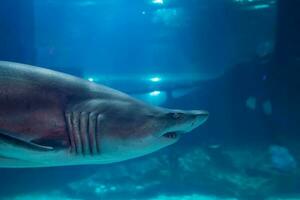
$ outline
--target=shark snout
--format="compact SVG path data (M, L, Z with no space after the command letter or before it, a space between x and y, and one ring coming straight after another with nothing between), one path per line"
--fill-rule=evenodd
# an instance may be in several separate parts
M192 123L191 126L196 126L196 127L202 124L208 119L209 113L207 111L197 110L192 110L194 111L190 111L188 115L191 115L191 118L195 118L194 119Z
M199 110L191 110L193 111L188 111L185 113L186 117L186 119L181 128L183 128L186 130L182 132L189 132L196 128L202 124L208 119L209 113L207 111Z
M177 136L181 135L181 134L189 132L196 128L205 122L208 118L209 114L207 111L199 110L184 111L180 110L174 110L170 112L172 114L167 116L169 116L168 122L170 126L158 135L163 136L174 138L178 138Z

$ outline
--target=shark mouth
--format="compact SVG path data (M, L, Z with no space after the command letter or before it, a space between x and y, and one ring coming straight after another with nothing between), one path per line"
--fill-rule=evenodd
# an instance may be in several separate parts
M166 138L173 139L175 139L179 137L179 133L177 132L168 132L162 135L162 136Z

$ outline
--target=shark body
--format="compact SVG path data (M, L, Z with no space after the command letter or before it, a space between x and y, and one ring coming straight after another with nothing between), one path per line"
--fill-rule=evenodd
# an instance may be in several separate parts
M190 111L174 110L148 105L119 91L66 74L42 68L22 64L0 61L0 167L43 167L90 164L102 164L116 162L148 154L176 142L183 133L190 131L197 127L207 119L208 115L207 111L194 110Z

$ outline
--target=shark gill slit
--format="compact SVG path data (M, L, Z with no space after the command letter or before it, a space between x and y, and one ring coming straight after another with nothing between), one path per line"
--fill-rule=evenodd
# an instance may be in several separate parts
M90 115L91 119L90 120L90 127L89 131L90 141L92 146L92 150L94 154L100 154L100 152L98 146L99 141L100 141L98 137L99 135L99 130L97 129L98 119L98 114L92 113Z
M99 155L100 153L100 142L99 144L100 140L100 124L102 116L101 114L97 114L95 124L95 134L96 150Z
M77 125L78 131L77 133L79 137L78 138L79 140L78 141L80 148L79 150L82 155L84 155L84 146L83 141L84 143L82 131L83 124L82 119L81 112L78 112L77 115L78 117L76 121Z
M89 113L88 116L88 131L89 135L88 133L89 138L88 136L90 146L90 150L91 154L92 155L96 154L96 151L94 151L94 142L95 140L93 136L94 134L94 121L92 113Z
M71 152L73 152L77 155L78 154L82 154L80 146L81 147L80 139L78 131L78 120L77 113L73 112L71 112L71 118L70 125L69 125L71 128L69 134L71 142L73 138L74 144L75 145L70 147L73 148L75 149L71 149Z
M72 121L73 114L71 113L67 113L65 114L66 118L67 130L69 141L69 142L71 146L70 150L72 154L74 152L76 154L77 154L77 150L76 149L74 136L73 132Z
M76 136L76 132L74 123L75 119L75 114L73 113L70 115L72 116L71 119L71 124L72 130L71 134L74 140L74 148L75 148L74 150L75 154L79 154L78 149L78 142Z
M90 147L92 154L93 155L99 153L97 150L97 144L96 140L97 140L96 134L97 130L96 132L96 127L97 115L94 113L89 113L89 131L88 129L89 137Z
M73 152L76 154L81 154L81 145L79 141L78 129L77 118L78 118L76 113L72 112L71 115L71 121L70 125L71 129L69 130L71 130L69 134L74 141L74 150L70 151Z
M89 113L85 116L86 118L86 134L85 132L86 138L86 142L87 140L86 144L88 144L88 148L87 152L88 151L90 155L93 155L92 146L92 144L90 138L90 131L89 127L90 128L89 124L90 122Z
M101 114L89 113L72 112L66 114L67 126L68 136L71 146L71 150L70 148L71 153L75 153L77 155L93 155L100 154L100 143L99 145L100 137L99 133L100 129Z
M79 117L78 118L77 124L78 122L78 128L79 138L81 150L81 154L84 155L85 155L85 150L84 146L85 148L84 139L84 134L82 130L84 128L83 124L83 120L80 111L78 114Z
M85 113L84 112L80 112L79 115L80 116L79 119L78 123L79 123L80 136L82 152L82 155L86 155L87 153L87 149L86 149L88 146L86 138L87 133L86 126L87 120L85 116Z

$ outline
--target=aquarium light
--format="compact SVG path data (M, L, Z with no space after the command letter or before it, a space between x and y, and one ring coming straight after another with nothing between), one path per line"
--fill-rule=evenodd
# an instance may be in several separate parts
M93 82L94 82L94 79L92 78L88 78L88 81Z
M151 93L150 91L150 96L157 96L161 94L161 91L152 91Z
M256 5L255 4L254 9L263 9L268 8L271 6L268 4L262 4L258 5Z
M150 81L153 82L160 82L161 80L161 78L159 77L154 77L150 78Z
M152 3L157 4L163 4L164 3L163 0L152 0Z

